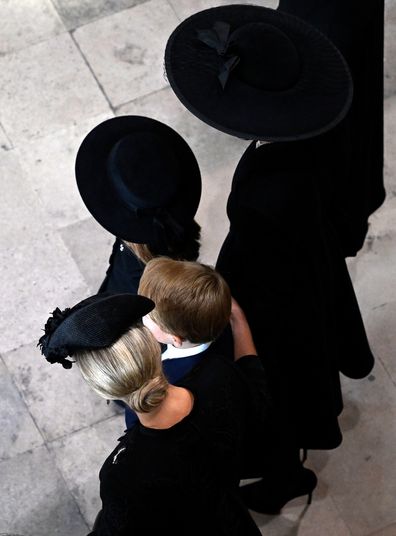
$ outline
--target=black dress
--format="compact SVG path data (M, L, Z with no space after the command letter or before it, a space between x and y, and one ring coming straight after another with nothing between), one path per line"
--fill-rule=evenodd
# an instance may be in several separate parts
M338 233L338 240L345 256L354 256L362 246L368 229L368 218L385 200L385 191L383 181L383 73L384 19L384 0L280 0L278 9L301 18L318 28L337 46L345 58L350 68L354 86L354 93L352 105L346 117L338 126L335 132L331 132L317 140L317 149L333 161L332 166L337 169L332 178L333 186L337 194L330 215L334 226ZM300 146L306 158L310 158L310 142Z
M338 423L338 416L342 409L339 371L353 378L362 378L371 372L374 360L370 350L353 288L348 273L336 230L328 216L327 206L328 197L322 193L331 182L332 166L331 159L324 160L312 139L309 162L299 147L307 142L273 143L256 148L253 142L245 152L236 169L227 207L230 230L219 255L216 267L229 283L233 295L246 313L259 354L265 359L268 383L280 429L284 430L286 441L297 448L331 449L339 445L342 438Z
M252 433L252 427L259 417L255 414L256 409L261 415L262 399L265 395L263 371L258 357L243 357L235 364L210 354L179 384L193 392L194 404L192 412L180 422L168 429L162 430L148 428L138 423L120 439L120 444L105 461L100 473L102 503L103 507L92 536L118 536L166 534L200 536L237 536L260 535L259 531L239 497L238 486L241 470L241 453L247 432Z

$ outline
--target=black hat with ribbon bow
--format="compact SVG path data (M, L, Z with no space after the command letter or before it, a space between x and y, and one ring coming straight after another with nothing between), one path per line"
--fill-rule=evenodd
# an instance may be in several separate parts
M138 116L120 116L105 121L95 127L84 139L78 151L75 168L77 183L82 198L89 211L104 228L117 237L132 242L156 245L156 250L166 249L166 241L168 236L174 241L183 239L184 230L193 220L199 204L201 193L201 177L197 161L189 146L179 134L168 126L151 118Z
M110 346L115 342L130 328L140 323L141 319L154 308L154 302L144 296L128 294L117 294L101 293L83 300L72 307L62 311L57 307L44 325L44 334L39 338L38 346L49 363L59 363L66 369L71 368L73 361L66 358L73 356L76 352L101 348Z
M308 138L322 133L334 127L346 114L350 106L353 91L351 78L347 64L339 51L326 36L310 25L298 18L272 9L251 5L227 5L213 8L196 13L182 22L174 31L168 40L165 53L165 63L168 80L174 92L187 109L203 121L217 129L240 138L273 141L284 141Z

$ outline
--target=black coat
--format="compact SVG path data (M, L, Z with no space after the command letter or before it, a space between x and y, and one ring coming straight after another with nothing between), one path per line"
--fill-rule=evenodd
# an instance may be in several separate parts
M362 246L368 229L367 219L383 202L385 198L383 179L383 53L384 31L384 0L280 0L278 9L297 16L314 25L333 41L345 58L350 68L354 85L354 95L351 108L346 117L336 129L336 135L332 133L321 137L321 145L318 150L332 160L337 169L333 179L337 194L337 200L330 215L339 235L345 256L354 256ZM306 157L310 158L310 143L300 149L306 151Z
M180 422L170 428L161 430L148 428L138 423L121 439L120 443L104 463L100 474L103 509L91 534L97 536L146 536L162 534L208 536L236 536L261 535L259 531L239 497L238 486L240 476L241 450L246 434L246 423L252 415L256 405L251 388L252 382L260 389L259 376L263 377L263 370L257 357L243 357L235 364L210 355L178 384L190 390L194 396L194 406L192 412Z
M306 141L268 144L256 149L253 142L241 158L235 173L227 207L230 224L230 231L222 247L217 263L217 268L229 283L232 293L245 311L259 352L266 366L269 386L278 416L278 422L288 430L289 440L298 447L327 449L336 447L342 441L337 418L343 408L339 372L358 379L365 376L372 370L373 360L359 310L340 246L336 230L328 216L323 188L331 179L331 160L323 160L312 145L309 163L300 148Z
M125 293L130 293L137 294L138 289L141 276L145 266L136 256L120 239L116 238L113 247L112 253L109 259L109 266L107 270L105 279L102 283L98 292Z

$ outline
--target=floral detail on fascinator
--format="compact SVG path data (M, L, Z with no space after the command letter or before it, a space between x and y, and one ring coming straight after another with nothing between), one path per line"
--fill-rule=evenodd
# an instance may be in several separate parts
M40 346L41 352L49 363L59 363L66 369L71 369L73 361L66 359L66 357L70 356L74 353L66 346L51 346L50 341L53 334L62 323L71 313L71 309L67 308L62 311L57 307L51 314L53 314L48 319L44 327L44 333L39 340L37 346Z

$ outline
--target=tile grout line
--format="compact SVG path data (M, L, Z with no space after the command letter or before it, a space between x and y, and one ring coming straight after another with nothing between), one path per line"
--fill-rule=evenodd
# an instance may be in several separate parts
M115 109L107 95L102 85L98 79L94 71L83 52L74 36L74 30L72 30L68 32L72 40L80 54L83 60L87 66L97 84L105 99L108 104L110 109L113 113L114 114L115 113Z
M88 529L91 530L91 527L81 510L78 502L76 498L73 493L69 487L64 475L60 467L58 466L56 456L54 456L49 447L47 443L45 443L44 446L47 451L49 456L56 468L62 481L78 511L80 515L82 520Z
M176 11L176 10L173 5L171 1L169 0L167 0L168 5L170 6L175 15L179 22L180 21L182 20L181 18Z
M154 90L144 95L142 95L124 103L122 103L118 105L114 108L114 112L116 116L120 108L130 105L135 102L141 99L144 99L150 97L167 89L171 87L170 86L168 82L166 80L166 86L159 89Z

